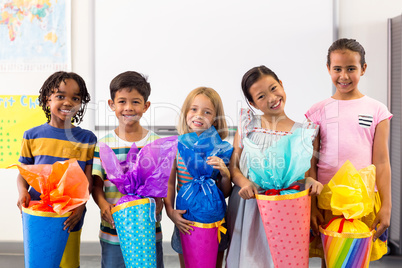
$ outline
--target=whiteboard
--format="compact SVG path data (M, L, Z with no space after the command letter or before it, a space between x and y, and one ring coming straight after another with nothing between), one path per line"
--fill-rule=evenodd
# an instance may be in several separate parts
M303 121L305 112L314 103L331 96L331 82L326 67L326 52L333 40L333 12L332 1L312 0L201 0L116 0L112 1L96 0L95 5L95 76L96 126L110 126L118 123L107 105L110 81L121 72L132 70L147 75L152 89L150 97L151 106L140 122L146 126L176 126L179 112L185 98L192 89L201 86L213 87L222 98L229 127L237 125L239 108L247 106L241 91L240 83L244 73L254 66L265 65L273 70L282 81L287 95L286 114L295 121Z

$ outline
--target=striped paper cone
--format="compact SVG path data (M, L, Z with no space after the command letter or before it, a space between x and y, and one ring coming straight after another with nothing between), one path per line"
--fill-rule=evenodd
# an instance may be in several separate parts
M323 246L326 264L328 268L354 267L359 268L364 268L369 267L370 258L372 246L372 237L375 231L364 233L341 233L326 230L320 227L321 238Z
M155 205L149 201L150 199L145 198L121 204L112 209L112 214L115 224L120 242L120 247L122 251L126 267L156 267L155 214Z
M48 212L36 211L22 207L23 238L24 242L24 259L26 268L53 267L59 267L69 235L68 230L63 230L64 222L71 214L70 212L60 215L54 212Z
M215 268L217 258L219 242L219 233L223 228L225 234L226 229L220 225L224 222L224 220L209 224L200 223L196 222L192 226L194 229L194 231L190 231L192 235L184 234L180 233L181 240L185 265L185 267L198 268Z
M256 195L257 202L262 220L275 267L308 267L309 261L309 243L310 221L310 213L311 199L308 194L309 190L305 190L294 194L284 195Z

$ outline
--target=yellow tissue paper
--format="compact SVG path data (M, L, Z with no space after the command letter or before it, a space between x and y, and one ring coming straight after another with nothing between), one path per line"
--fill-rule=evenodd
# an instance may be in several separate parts
M350 161L346 161L327 185L325 185L323 190L318 198L318 207L324 209L330 209L334 215L342 215L347 219L359 219L367 215L373 211L375 194L374 195L376 170L374 164L357 171Z
M369 227L359 219L371 213L374 209L375 189L375 179L376 167L372 165L357 171L350 161L346 161L325 187L318 198L318 207L326 209L330 209L333 215L340 215L330 221L324 229L320 227L321 239L324 251L326 266L330 268L341 267L369 267L370 258L372 246L372 236L375 230L370 231Z
M329 184L325 184L324 186L323 184L323 189L320 194L317 198L317 204L320 209L329 210L331 210L331 206L330 206L332 194L331 190L328 185Z
M336 232L351 233L365 233L370 232L370 230L368 226L363 222L359 220L353 220L355 219L348 220L342 217L343 218L337 218L335 219L331 222L329 224L324 230Z

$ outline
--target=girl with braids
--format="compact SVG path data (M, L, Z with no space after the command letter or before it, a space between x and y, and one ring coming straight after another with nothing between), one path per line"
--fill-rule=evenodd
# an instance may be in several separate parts
M77 160L80 166L87 176L91 193L92 183L92 164L95 145L97 140L95 135L91 131L82 129L73 125L73 123L79 124L82 120L87 104L90 100L90 96L87 90L84 80L76 73L56 72L49 77L44 83L39 92L39 104L45 112L48 122L44 124L25 131L22 142L21 153L19 160L22 165L53 164L57 161L64 161L73 158ZM63 229L70 233L60 266L61 267L79 267L80 245L81 230L86 209L85 204L73 210L71 214L64 223ZM19 195L17 205L21 211L21 206L28 207L31 200L40 200L41 193L37 192L34 188L30 187L20 174L17 176L17 184Z

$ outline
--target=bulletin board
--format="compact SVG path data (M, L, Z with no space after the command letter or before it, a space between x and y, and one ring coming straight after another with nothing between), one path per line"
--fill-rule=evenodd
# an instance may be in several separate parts
M152 89L150 98L151 106L143 118L143 125L175 126L184 99L191 90L200 86L212 87L219 93L223 101L228 125L237 126L239 109L247 106L241 91L240 83L244 73L255 66L265 65L275 71L283 83L287 96L286 111L289 117L297 121L305 121L304 114L312 104L330 96L332 91L331 82L326 69L326 51L333 41L334 24L333 19L333 1L311 0L248 0L168 0L117 0L113 1L97 0L95 4L95 43L95 100L97 105L96 126L113 125L116 121L107 104L110 82L117 74L131 69L147 75Z
M0 168L5 168L13 164L18 164L18 160L20 155L21 145L24 131L44 123L47 122L46 116L42 109L38 104L38 95L0 95Z

